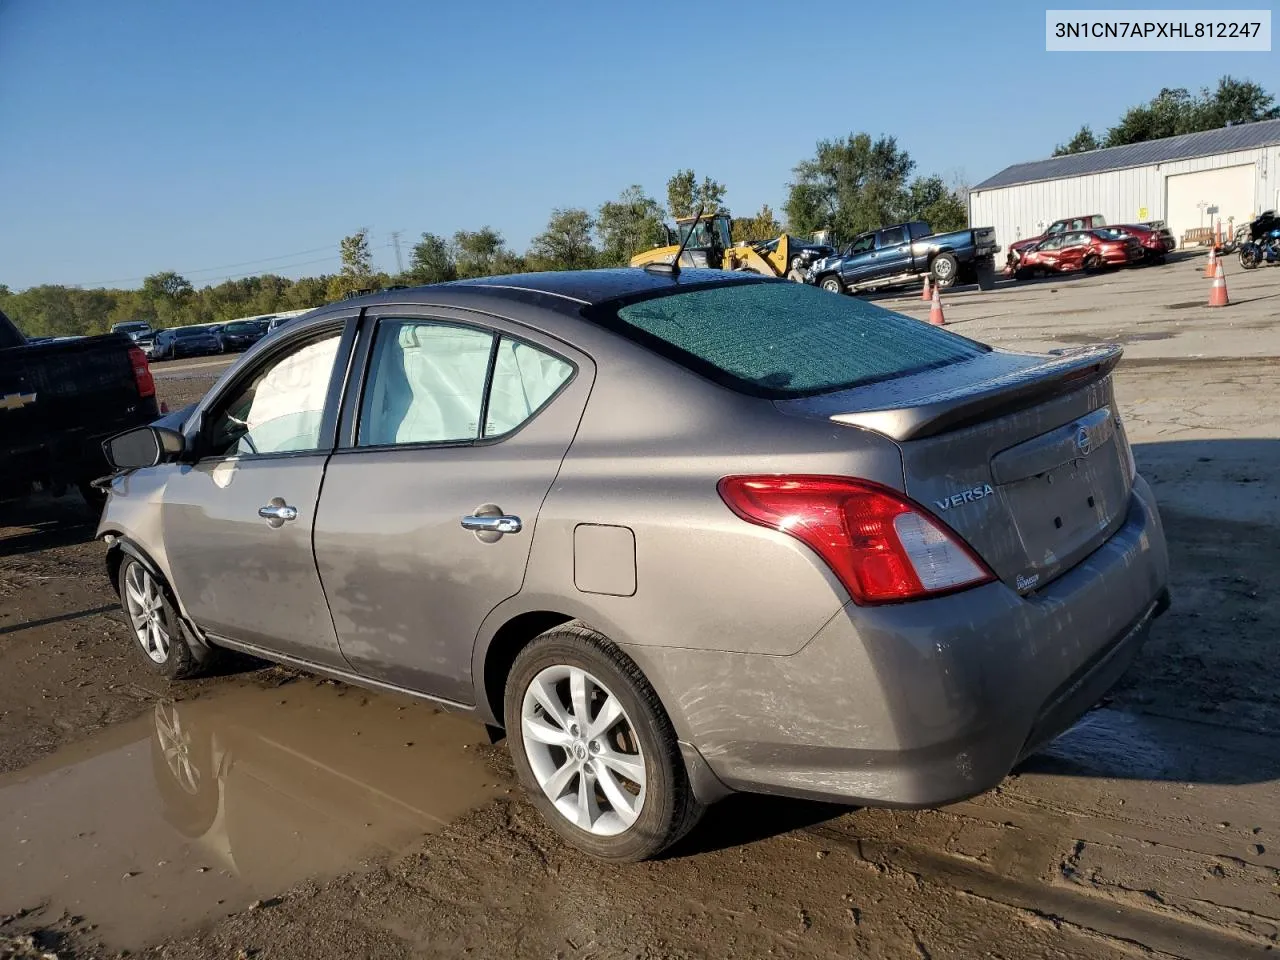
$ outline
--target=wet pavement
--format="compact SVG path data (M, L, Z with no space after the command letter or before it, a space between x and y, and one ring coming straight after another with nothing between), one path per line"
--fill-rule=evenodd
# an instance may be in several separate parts
M480 725L407 700L366 694L341 685L302 679L277 687L242 686L188 702L159 701L143 716L64 749L19 772L0 778L0 864L0 916L37 905L83 917L109 947L136 948L217 916L245 908L304 879L333 876L357 867L370 856L392 855L501 791L473 748L488 741Z

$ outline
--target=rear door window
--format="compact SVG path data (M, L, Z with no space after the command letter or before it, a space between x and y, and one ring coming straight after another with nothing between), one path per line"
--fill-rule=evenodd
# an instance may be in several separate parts
M815 395L961 362L989 351L987 347L922 322L852 297L836 296L810 285L780 282L726 284L589 308L584 315L712 380L749 395L778 399Z
M575 368L565 360L526 343L488 330L439 321L388 318L379 321L361 407L357 445L366 447L417 444L459 444L500 437L517 429L544 407L571 377Z

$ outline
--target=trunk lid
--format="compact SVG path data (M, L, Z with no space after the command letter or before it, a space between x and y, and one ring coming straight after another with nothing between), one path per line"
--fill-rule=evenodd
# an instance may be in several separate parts
M1007 585L1023 593L1039 588L1077 564L1119 529L1127 513L1132 484L1129 447L1115 407L1111 374L1122 352L1117 346L1067 351L1050 357L993 352L945 368L825 396L779 403L780 408L804 406L804 412L881 433L897 442L902 454L905 492L959 534Z

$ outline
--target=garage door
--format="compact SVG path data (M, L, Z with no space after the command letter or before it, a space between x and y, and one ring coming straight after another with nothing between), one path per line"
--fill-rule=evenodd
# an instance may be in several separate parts
M1166 179L1166 222L1180 244L1186 231L1199 226L1211 226L1220 218L1226 231L1228 218L1234 217L1237 225L1247 221L1254 213L1255 168L1253 164L1170 176Z

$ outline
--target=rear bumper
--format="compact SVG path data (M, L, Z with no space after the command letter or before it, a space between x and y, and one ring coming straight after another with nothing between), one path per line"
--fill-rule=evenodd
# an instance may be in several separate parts
M718 779L731 789L878 805L937 806L981 793L997 785L1020 759L1073 723L1117 681L1136 657L1152 620L1167 604L1168 554L1151 491L1139 477L1125 525L1089 557L1033 595L1023 598L1001 583L918 603L870 608L846 607L795 656L781 657L628 647L665 702L682 740L694 745Z

